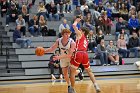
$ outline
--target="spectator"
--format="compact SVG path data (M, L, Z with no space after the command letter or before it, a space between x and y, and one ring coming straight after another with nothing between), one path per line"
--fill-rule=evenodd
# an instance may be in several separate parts
M29 25L29 12L26 5L23 5L22 8L21 12L23 19L24 17L25 23L26 21Z
M90 25L90 21L88 19L86 20L85 21L83 25L83 27L85 27L89 29L90 31L91 32L96 33L94 31L94 27L91 23Z
M95 24L96 28L96 32L97 34L99 30L105 31L104 30L104 21L102 17L100 15L96 21L95 20L96 26Z
M39 17L39 19L42 14L45 18L46 20L47 18L46 14L47 16L47 10L46 12L45 6L42 1L41 3L40 1L38 8L38 14L37 14Z
M91 13L89 9L89 8L86 7L83 11L83 16L87 16L88 13Z
M99 2L98 9L97 9L100 14L103 9L105 12L105 9L102 3L103 2Z
M72 0L66 0L66 11L67 13L71 13L72 11Z
M47 22L42 14L39 19L39 25L40 31L42 34L42 36L47 36L48 35L48 31Z
M131 6L130 11L129 9L129 14L128 15L130 19L132 16L132 15L136 15L137 18L136 6L135 8L135 6Z
M134 32L133 31L132 36L133 37L129 38L129 43L128 44L130 52L134 52L134 57L137 58L138 58L139 54L138 56L138 52L140 49L140 42L136 33Z
M62 30L68 28L66 29L70 29L70 27L68 23L67 25L67 20L65 19L63 19L63 23L61 25L60 23L59 30L59 37L61 37L61 32Z
M107 17L106 10L103 15L104 28L104 31L106 35L111 35L111 27L113 24L110 18Z
M115 3L113 4L112 13L112 18L116 18L120 17L119 10L117 3Z
M127 21L128 19L128 12L127 8L123 2L119 11L120 12L120 16L125 20Z
M34 36L36 35L37 32L38 36L40 34L39 31L39 23L38 18L35 14L31 20L30 18L29 25L29 31L33 37Z
M94 26L95 26L95 22L90 12L88 13L87 14L84 18L83 16L83 20L89 20L89 23L93 25Z
M107 51L104 40L102 39L101 38L100 44L97 45L97 49L96 53L97 51L96 57L99 57L101 62L101 65L106 66L104 65L108 65L108 56Z
M112 21L112 11L111 6L108 2L106 10L107 12L107 17L111 19Z
M101 40L105 38L104 37L102 30L99 30L96 36L96 43L99 44L100 44Z
M140 25L138 20L135 15L131 15L133 16L129 19L128 23L130 31L130 33L131 35L133 31L134 32L138 33L139 28L139 24Z
M62 70L62 68L60 66L60 61L58 60L54 60L53 57L57 55L59 55L59 51L56 50L54 54L50 57L50 60L49 65L48 63L51 73L51 77L52 79L56 79L54 75L54 71L55 67L57 69L59 69L60 76L58 77L61 79L63 79Z
M26 26L25 21L22 16L23 15L18 15L18 19L16 21L16 25L20 25L21 28L20 31L23 32L23 36L27 35L26 34Z
M97 46L96 41L96 37L94 33L92 32L94 31L90 31L88 37L87 35L88 45L89 52L97 52L95 51Z
M108 56L109 60L110 60L118 65L119 65L119 59L118 50L116 46L114 45L112 39L111 41L110 39L109 44L107 47Z
M53 17L54 18L58 21L59 19L59 15L57 13L57 8L54 3L55 2L51 2L50 7L48 9L49 19L51 22Z
M116 39L120 39L121 34L125 35L124 36L124 39L127 45L128 45L129 39L129 34L127 34L126 30L122 29L122 31L118 34L118 38Z
M117 37L119 33L123 30L127 28L125 23L122 17L120 17L118 22L116 24L116 35Z
M20 48L25 48L26 47L30 48L31 46L31 41L29 39L21 38L21 36L20 32L21 26L19 25L17 25L16 29L13 33L13 41L19 45L22 47Z
M4 1L1 1L1 17L3 17L3 15L7 12L8 6L8 2L6 0L2 0Z
M117 42L117 46L119 50L118 51L119 55L120 53L124 59L125 58L127 57L128 59L129 55L129 50L127 50L127 44L124 37L124 34L120 34L120 37Z
M88 9L88 5L86 3L85 1L83 5L81 5L80 9L82 12L86 9Z
M76 6L76 10L74 10L74 19L77 17L75 16L82 15L82 11L80 10L80 6Z
M18 17L18 11L15 5L13 3L10 8L11 9L8 9L6 17L6 27L10 26L9 25L9 22L15 22L15 21Z

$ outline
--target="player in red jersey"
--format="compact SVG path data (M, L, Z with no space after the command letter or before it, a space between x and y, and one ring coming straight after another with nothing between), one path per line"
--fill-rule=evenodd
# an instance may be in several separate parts
M86 28L81 27L79 31L77 27L76 28L77 23L79 23L81 19L82 18L76 18L76 19L73 24L73 27L75 31L76 35L76 48L74 53L71 59L71 64L70 73L71 89L72 90L71 93L76 93L74 89L75 81L75 74L77 69L81 63L82 63L82 64L85 68L86 71L90 77L91 81L92 81L97 92L100 92L100 89L97 83L96 82L94 75L91 70L90 67L90 65L88 57L87 49L88 45L88 41L87 41L86 37L89 33L89 30Z

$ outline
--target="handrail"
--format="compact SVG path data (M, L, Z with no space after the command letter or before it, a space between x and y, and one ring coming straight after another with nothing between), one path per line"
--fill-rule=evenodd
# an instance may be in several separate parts
M2 47L3 45L3 41L0 42L1 43L1 47L0 45L1 51L1 55L3 55Z
M8 65L9 53L9 50L6 46L6 65L7 73L10 73L10 70L7 69L9 68Z

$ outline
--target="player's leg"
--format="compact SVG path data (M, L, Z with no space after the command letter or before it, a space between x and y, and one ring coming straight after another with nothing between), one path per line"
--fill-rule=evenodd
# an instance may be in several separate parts
M62 70L64 78L68 85L69 87L70 85L70 81L68 71L68 66L66 67L62 67Z
M97 92L100 92L100 89L97 83L96 84L96 80L94 74L93 74L91 69L90 66L89 59L88 58L88 54L86 54L88 53L84 54L84 58L82 62L83 66L84 66L86 71L94 85L95 88Z

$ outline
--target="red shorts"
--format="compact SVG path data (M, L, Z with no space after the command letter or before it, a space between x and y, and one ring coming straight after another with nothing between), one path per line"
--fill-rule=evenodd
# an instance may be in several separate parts
M78 68L81 63L82 63L82 64L85 68L86 69L90 67L88 55L88 53L83 51L79 51L75 52L71 59L71 63L70 61L71 65L73 65L73 66Z

